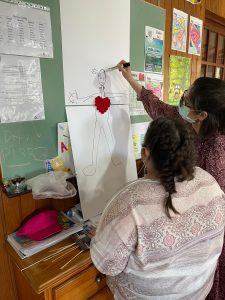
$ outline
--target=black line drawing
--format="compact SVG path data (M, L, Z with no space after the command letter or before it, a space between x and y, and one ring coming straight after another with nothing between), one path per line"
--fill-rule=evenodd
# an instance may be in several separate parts
M92 176L96 173L97 163L98 149L100 138L102 134L105 136L106 143L107 143L109 151L111 155L111 160L114 166L117 166L123 163L118 157L113 157L113 153L115 142L114 136L113 136L111 128L109 121L109 115L110 105L106 112L101 113L96 109L95 116L94 131L92 145L92 149L91 162L83 170L83 174L86 176ZM127 93L116 93L106 92L106 85L107 77L105 69L98 70L94 69L92 71L93 74L97 75L97 80L98 88L100 93L94 93L85 97L79 97L77 91L75 90L69 93L68 102L67 100L68 105L80 105L90 99L95 99L98 95L102 99L109 98L112 105L118 105L121 103L112 103L110 99L122 98L127 98ZM90 103L86 105L91 105Z

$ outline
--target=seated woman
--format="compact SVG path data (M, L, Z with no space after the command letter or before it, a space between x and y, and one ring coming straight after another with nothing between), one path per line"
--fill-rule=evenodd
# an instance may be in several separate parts
M108 204L104 211L97 230L96 236L92 239L91 248L91 255L93 262L98 270L107 275L107 282L116 299L186 299L198 300L205 299L211 288L218 258L222 250L225 218L225 196L216 181L209 173L198 167L194 167L194 151L193 140L188 128L178 120L166 118L158 118L151 123L145 136L142 154L142 159L148 171L147 175L143 178L130 183L119 192Z

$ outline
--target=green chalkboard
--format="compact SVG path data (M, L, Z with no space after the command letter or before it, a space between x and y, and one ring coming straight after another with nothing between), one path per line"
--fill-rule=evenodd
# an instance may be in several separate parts
M0 124L0 153L3 176L7 178L17 175L31 177L44 171L44 160L51 158L57 155L57 123L66 121L64 101L63 70L62 63L61 38L60 15L59 0L54 0L50 1L44 0L35 0L30 2L39 4L50 7L53 43L54 49L54 59L41 59L41 69L43 94L45 109L45 120L28 122L5 124Z
M53 0L49 1L45 0L25 0L28 2L34 2L51 8L52 35L54 48L54 59L41 59L41 66L42 82L45 111L45 120L41 121L28 122L5 124L0 124L0 154L3 176L7 178L17 175L31 177L44 171L44 160L51 158L57 155L57 123L66 121L64 101L63 70L62 63L60 16L59 0ZM131 0L131 37L130 58L132 69L136 71L144 71L144 46L145 26L148 25L159 29L164 30L165 20L165 13L163 9L157 7L144 2L143 0ZM146 116L135 116L131 118L131 123L145 122L150 119Z
M135 71L144 72L144 58L145 36L145 26L153 27L161 30L165 30L165 10L154 5L147 3L143 0L131 0L130 28L131 35L130 38L130 59L132 70ZM134 123L145 122L151 119L147 116L131 116L131 122Z

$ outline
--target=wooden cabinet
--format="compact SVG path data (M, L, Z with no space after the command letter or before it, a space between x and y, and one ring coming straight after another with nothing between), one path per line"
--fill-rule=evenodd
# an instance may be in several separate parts
M1 197L1 190L0 193L0 282L1 294L0 299L12 300L16 299L16 293L14 284L14 280L11 263L5 248L5 224L4 219L5 217L3 213L3 203Z
M88 299L97 293L106 286L105 277L98 272L94 266L91 266L76 276L67 281L53 290L54 299L59 300L68 300L77 299L84 300Z
M69 238L37 254L22 260L8 243L7 250L10 255L14 271L18 300L89 300L109 300L113 299L113 296L106 285L106 279L93 265L88 251L83 252L73 260L64 268L61 267L77 254L80 250L76 249L63 255L59 255L52 259L47 259L45 258L55 251L53 250L62 247L71 245L74 242Z
M31 215L35 211L37 211L48 208L53 208L65 211L71 207L79 201L78 196L71 198L60 200L62 199L52 199L34 200L31 193L29 193L11 198L9 198L0 190L0 280L1 294L0 298L8 300L17 300L17 296L15 286L14 278L15 276L10 260L6 251L6 242L5 242L7 235L11 233L16 230L21 224L27 216ZM27 300L34 300L37 298L24 298ZM19 293L23 293L25 291L19 291ZM29 289L29 285L27 288ZM1 180L1 173L0 178Z
M55 261L51 260L44 260L54 249L70 245L74 242L69 238L41 252L22 260L9 244L5 242L6 236L16 230L26 218L36 211L48 208L52 208L65 211L71 207L79 201L78 194L76 197L67 199L52 199L34 200L31 193L24 194L13 198L8 198L0 189L0 275L1 299L12 300L88 300L109 300L114 298L106 285L105 276L100 274L93 265L90 258L89 251L86 251L81 254L63 269L59 269L78 253L79 249L75 249Z

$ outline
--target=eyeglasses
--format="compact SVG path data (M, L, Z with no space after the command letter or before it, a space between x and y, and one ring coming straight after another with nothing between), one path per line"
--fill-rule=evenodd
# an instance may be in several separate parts
M180 104L178 105L182 106L185 105L187 107L191 109L194 109L194 107L188 104L187 103L188 90L185 90L183 93L182 97L181 95Z

